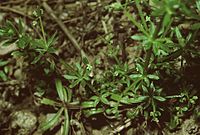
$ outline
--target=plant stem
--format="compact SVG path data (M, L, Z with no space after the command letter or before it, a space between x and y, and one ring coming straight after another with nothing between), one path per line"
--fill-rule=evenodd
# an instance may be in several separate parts
M39 20L42 34L43 38L46 44L46 38L43 25L41 17L39 17Z
M151 47L147 52L144 65L144 68L147 74L148 71L148 66L150 61L151 55L153 51L152 50L152 45Z

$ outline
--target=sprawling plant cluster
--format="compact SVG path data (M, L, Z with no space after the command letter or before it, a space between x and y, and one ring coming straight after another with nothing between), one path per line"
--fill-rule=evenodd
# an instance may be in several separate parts
M38 10L34 12L36 18L32 26L36 32L27 32L24 27L21 19L15 24L9 21L6 22L5 26L0 29L0 35L5 45L9 45L13 43L17 44L19 49L11 54L16 57L22 57L29 64L26 68L30 75L30 77L34 77L31 70L38 71L41 77L31 81L37 84L33 94L39 99L39 103L51 106L58 112L41 125L41 129L45 131L60 123L62 135L69 132L70 123L73 119L73 112L78 112L85 117L94 116L99 113L109 119L129 119L144 118L144 121L150 121L159 124L165 122L170 129L174 129L181 123L182 117L193 109L198 98L196 93L194 85L187 77L186 71L195 64L193 60L199 57L200 53L197 49L199 48L199 37L200 19L200 1L170 0L127 0L124 3L118 2L111 3L106 9L110 11L122 11L127 18L133 25L133 27L138 31L129 38L137 42L139 48L143 54L133 61L135 67L130 67L127 61L122 61L117 50L110 49L107 57L114 60L115 64L110 65L100 74L98 72L103 64L100 60L91 61L85 56L78 62L71 65L57 56L57 50L55 45L57 39L55 35L49 37L45 32L42 22L42 10ZM0 77L5 80L6 73L1 70ZM107 46L114 46L114 42L111 42L112 38L110 38ZM52 78L46 82L40 78ZM6 62L1 61L1 66L6 66ZM52 87L56 89L57 93L51 92ZM52 97L49 93L53 93L57 95ZM53 87L49 82L56 83Z

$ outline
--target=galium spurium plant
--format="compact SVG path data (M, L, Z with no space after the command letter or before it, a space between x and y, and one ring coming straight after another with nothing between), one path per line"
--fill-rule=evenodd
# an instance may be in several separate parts
M191 64L192 57L199 57L200 53L196 51L195 44L199 43L197 37L200 26L199 20L200 4L199 0L190 3L178 0L152 0L148 1L142 0L126 0L126 3L114 2L105 8L110 12L116 10L122 12L132 24L131 26L136 28L138 32L126 38L137 41L143 54L137 58L134 62L135 67L133 68L128 65L127 61L123 62L118 58L118 51L111 56L107 56L115 59L116 63L103 70L101 75L97 74L98 65L104 64L96 61L92 62L85 57L78 63L70 64L60 58L60 60L56 59L56 49L55 45L57 40L56 35L48 36L44 27L41 16L43 11L39 9L34 12L35 20L33 23L35 27L36 35L29 33L24 29L21 19L15 25L12 21L7 21L4 27L0 29L1 40L4 40L4 45L8 45L12 43L16 43L19 49L13 52L12 55L23 56L34 68L44 68L43 75L49 77L49 73L54 74L53 82L56 96L53 98L48 95L50 87L48 83L43 80L44 84L37 82L39 91L34 91L35 95L39 97L41 104L52 106L55 112L53 115L40 125L42 132L49 130L60 124L60 130L61 134L65 135L70 132L70 120L72 120L71 112L80 112L85 117L95 116L99 113L109 119L122 120L133 120L139 117L143 117L146 122L156 122L160 127L160 120L167 111L170 114L167 126L173 130L181 123L181 119L185 114L193 109L198 98L195 94L192 94L192 88L187 88L188 82L184 78L184 72L187 66ZM187 35L180 26L184 19L192 24L187 29ZM63 67L62 72L55 63L60 63ZM115 42L108 41L108 43L111 49ZM168 81L173 82L171 87L165 85ZM134 8L134 16L130 8ZM178 84L178 88L173 86Z
M56 89L58 97L59 98L55 100L57 101L47 98L42 98L40 102L45 105L52 106L57 110L57 112L51 115L53 115L53 116L49 118L47 118L47 120L40 125L40 129L43 131L45 131L51 128L52 128L58 124L61 124L60 134L65 135L67 135L69 132L70 123L68 109L69 105L71 101L72 95L71 91L64 87L60 79L56 79L55 82Z
M143 115L145 119L155 121L158 125L163 112L175 107L165 107L170 101L176 101L176 113L172 115L171 121L169 124L170 129L176 128L180 123L182 115L178 114L183 114L191 109L198 98L194 95L187 99L188 106L186 107L181 106L181 101L186 97L180 90L176 90L175 95L166 95L168 89L159 84L165 82L163 80L167 76L163 76L163 69L169 76L173 76L174 72L179 75L174 80L175 82L179 78L180 83L183 76L184 67L188 65L183 63L188 60L188 54L195 55L194 50L192 51L191 47L197 35L197 31L199 31L199 22L198 24L199 16L193 11L198 10L199 0L192 4L196 5L195 9L189 9L188 4L181 1L171 0L164 0L160 1L154 0L148 2L139 0L131 1L127 0L125 4L118 2L112 3L108 10L118 10L124 11L124 13L131 22L139 31L130 37L132 39L139 42L142 47L142 51L145 53L143 57L138 58L135 62L135 71L129 69L122 66L118 66L123 69L119 71L112 66L110 71L106 71L103 77L96 82L103 84L98 90L100 94L91 97L89 101L84 102L82 105L89 110L84 112L89 116L95 113L104 113L105 116L111 118L125 118L127 117L133 119L136 117ZM180 14L184 14L185 18L190 17L196 20L191 24L188 35L185 35L181 32L182 28L177 26L176 22L182 23L179 17L176 17ZM134 5L137 10L134 10L136 17L128 10ZM175 68L178 62L182 63L179 69ZM147 12L143 11L145 6L150 7ZM133 108L126 108L127 105L131 105ZM186 93L191 94L190 89ZM127 116L123 116L124 112L126 112ZM139 20L135 18L140 18Z

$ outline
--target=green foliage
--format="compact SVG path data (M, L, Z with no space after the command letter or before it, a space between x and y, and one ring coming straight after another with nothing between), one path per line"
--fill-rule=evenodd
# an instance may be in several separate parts
M75 64L76 70L72 70L74 71L70 73L72 74L69 74L63 75L64 78L68 80L71 80L70 88L72 88L78 85L79 84L84 85L87 83L85 82L90 80L89 75L92 67L89 64L83 69L79 63L77 63ZM71 69L73 69L72 66Z
M146 56L136 61L135 70L132 72L127 68L125 72L121 72L121 76L115 68L111 67L111 71L107 71L101 79L97 82L104 85L97 89L100 94L92 97L81 105L89 109L86 114L95 109L104 108L100 111L96 111L96 113L102 113L104 110L104 115L108 116L112 115L116 118L121 118L124 111L125 111L128 117L134 118L140 115L146 114L145 116L148 121L150 119L158 123L163 111L169 111L173 108L177 110L176 114L170 114L173 115L169 124L170 129L174 129L179 125L184 114L194 107L192 105L196 103L197 95L187 99L188 105L183 107L182 104L183 94L167 96L165 92L166 88L161 88L162 85L158 85L158 82L163 82L159 79L163 79L159 68L162 69L166 66L165 71L169 70L170 74L175 70L174 68L167 66L166 61L175 65L177 62L177 58L182 57L182 61L186 58L186 54L192 52L188 48L189 44L191 44L196 35L194 31L192 31L186 36L182 34L180 27L173 26L173 24L175 17L178 13L183 13L187 18L190 13L192 18L199 19L199 17L191 10L183 2L170 0L171 1L151 1L151 14L144 16L143 10L140 1L136 0L135 3L141 21L136 19L129 11L128 6L120 4L119 2L111 4L111 7L115 10L119 10L123 9L125 14L128 18L141 33L136 33L130 38L141 43ZM169 107L160 106L161 104L166 104L172 100L176 100L177 107ZM191 30L198 30L198 22L193 25ZM119 109L127 106L125 105L130 105L135 109ZM184 9L179 10L180 6ZM121 85L120 89L116 86Z
M16 27L12 21L6 21L6 22L5 26L0 29L1 40L3 40L4 45L9 45L13 43L15 43L19 49L11 54L21 56L27 56L30 54L32 55L27 59L31 60L31 64L35 64L43 57L47 57L45 56L48 52L48 54L54 54L56 50L53 45L55 45L57 39L55 34L49 37L46 37L45 33L44 35L44 30L43 26L42 21L39 21L40 25L39 30L40 28L42 32L41 33L45 36L37 35L32 35L25 30L24 27L25 24L23 24L21 19L20 18L18 22L16 22ZM39 17L40 19L38 20L41 20L41 17ZM39 36L39 38L37 37L34 36Z
M68 111L67 104L71 102L71 98L72 96L70 90L66 89L62 84L61 80L57 79L55 81L56 90L58 95L59 101L55 101L51 99L46 98L42 98L40 102L43 104L55 107L58 108L55 110L60 109L56 112L58 113L50 114L54 116L50 117L47 117L47 120L40 125L40 128L43 132L49 129L51 129L59 123L61 123L61 128L60 133L61 135L65 135L68 134L69 130L69 116Z
M196 5L190 9L187 2L183 2L179 0L158 0L142 1L138 0L132 1L127 0L125 4L117 2L111 4L106 8L111 12L112 10L123 11L128 19L138 31L128 38L138 42L144 54L134 61L134 68L130 67L125 60L124 64L119 57L119 50L108 53L109 58L114 58L116 62L103 69L103 73L99 74L97 65L102 65L100 62L93 63L86 58L82 58L81 62L70 64L63 60L57 60L53 57L56 56L56 49L55 45L57 40L56 34L48 37L44 29L41 16L43 11L39 9L33 13L35 17L34 24L36 28L41 30L38 35L33 35L27 32L24 28L21 19L15 24L11 21L7 21L4 27L0 28L0 38L4 41L4 45L8 45L12 43L16 43L19 49L11 54L22 56L31 64L37 68L43 68L44 74L48 77L50 71L56 75L55 84L56 97L52 98L48 96L48 87L44 83L45 90L41 92L34 92L40 99L40 104L54 107L55 113L50 114L46 121L40 125L41 131L52 130L57 124L61 126L60 132L63 135L69 134L71 114L71 106L76 106L85 117L95 116L97 114L103 115L107 118L122 119L134 119L138 117L144 117L146 121L156 122L159 125L161 119L166 112L170 114L170 120L167 125L172 131L181 123L182 119L186 113L192 111L197 101L198 97L192 93L192 90L184 86L190 84L184 82L184 71L190 64L189 58L193 56L199 56L200 53L195 50L193 46L197 41L195 40L200 27L198 13L199 15L200 4L198 0L192 4ZM192 25L188 29L188 34L185 34L183 30L180 26L183 23L179 14ZM106 43L111 49L115 47L111 41L114 36L105 38ZM0 71L0 78L5 81L6 79L6 69ZM180 88L165 85L169 80L179 86ZM0 68L6 66L9 62L0 60ZM134 16L130 11L132 5L136 6L134 12L139 13ZM41 83L36 88L40 90L43 88ZM55 63L62 65L62 72L59 68ZM143 7L148 6L148 13Z

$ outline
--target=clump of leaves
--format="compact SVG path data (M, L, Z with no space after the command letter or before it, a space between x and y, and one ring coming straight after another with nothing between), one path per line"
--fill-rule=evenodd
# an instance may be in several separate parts
M44 122L40 125L40 129L43 131L45 131L49 129L53 129L56 125L61 124L60 134L65 135L67 135L69 132L69 125L70 127L69 121L70 121L68 112L68 108L71 101L72 95L71 91L65 87L63 85L60 79L56 79L55 82L56 89L57 93L59 99L51 99L43 97L40 102L45 105L53 106L57 112L53 114L52 115L51 113L52 117L48 117L45 122Z
M34 92L40 99L40 103L45 105L52 106L56 112L43 123L40 127L44 131L51 129L58 125L61 125L61 134L65 135L69 133L71 115L69 113L74 111L74 107L80 111L86 118L97 114L101 114L110 119L134 120L135 118L142 117L147 121L155 122L159 126L164 113L169 112L171 118L167 125L172 130L176 128L181 122L181 118L188 112L192 111L198 98L195 94L193 94L191 89L187 89L183 84L191 85L184 78L184 72L187 66L191 66L190 58L195 57L199 57L199 51L196 51L194 46L200 42L197 38L199 27L199 1L193 2L193 6L184 1L182 2L175 0L154 0L148 1L133 0L128 0L123 4L119 2L113 3L106 9L110 11L115 10L123 12L129 20L138 31L128 38L138 42L144 54L134 61L135 68L130 68L126 61L124 63L117 58L119 51L116 51L113 56L117 63L108 67L100 75L96 72L97 68L94 63L90 62L86 57L82 58L82 62L78 62L71 65L63 60L56 60L54 56L59 57L55 54L56 49L54 45L57 39L55 35L48 37L44 29L41 16L43 11L39 9L34 14L36 18L34 25L42 31L37 35L33 35L25 31L21 19L15 26L12 22L8 21L3 28L0 29L0 35L3 40L5 45L12 43L16 43L19 49L11 54L25 57L28 62L38 68L42 67L46 76L51 70L56 75L55 83L56 95L53 99L48 96L48 85L44 84L47 90L42 93ZM192 25L186 29L188 33L184 33L184 29L181 27L183 19ZM134 17L131 11L132 5L136 8L134 11L137 13ZM63 66L62 72L55 64L57 62ZM109 48L112 48L114 43L108 41ZM174 83L169 86L164 85L169 81ZM0 64L6 65L6 62L1 61ZM178 85L178 87L173 88L173 84ZM147 11L142 7L148 7ZM2 73L1 78L5 78Z
M177 89L172 93L166 92L169 90L158 82L166 83L161 80L167 76L163 76L163 69L169 76L177 73L177 75L173 82L181 82L184 70L188 63L188 54L193 54L191 47L194 43L194 39L196 39L199 28L196 27L198 24L196 20L199 20L198 15L193 11L197 9L189 9L188 3L173 0L167 1L168 0L156 1L150 1L150 4L145 1L134 0L136 1L128 1L124 4L117 2L110 5L108 10L119 10L124 11L124 13L137 29L140 32L135 34L130 38L139 42L142 47L143 52L145 53L144 56L135 61L135 69L133 70L128 69L128 66L120 71L112 67L111 70L105 71L104 75L97 83L104 84L100 87L96 88L100 94L91 97L90 100L83 103L82 106L89 109L85 113L90 116L90 112L97 113L102 113L107 117L114 116L111 118L125 118L124 113L132 119L140 115L144 116L146 120L151 120L159 124L159 120L162 116L162 112L166 111L170 112L172 108L177 110L177 114L173 115L170 129L176 128L179 124L184 113L191 111L198 97L193 95L190 99L191 90L187 92L188 97L187 101L189 105L186 107L182 105L183 94ZM188 34L186 35L182 32L183 28L177 26L177 22L181 25L180 17L174 17L182 13L187 21L188 15L195 20L190 22L195 24L188 28ZM137 9L138 14L137 18L130 13L129 8L129 4L134 4ZM177 107L165 107L170 101L176 101ZM149 4L150 7L148 12L144 12L142 8ZM180 67L176 68L179 62L181 62ZM197 8L198 6L198 2L196 2ZM192 101L192 106L190 102L190 101ZM128 107L130 105L132 109ZM195 29L193 29L195 25Z

